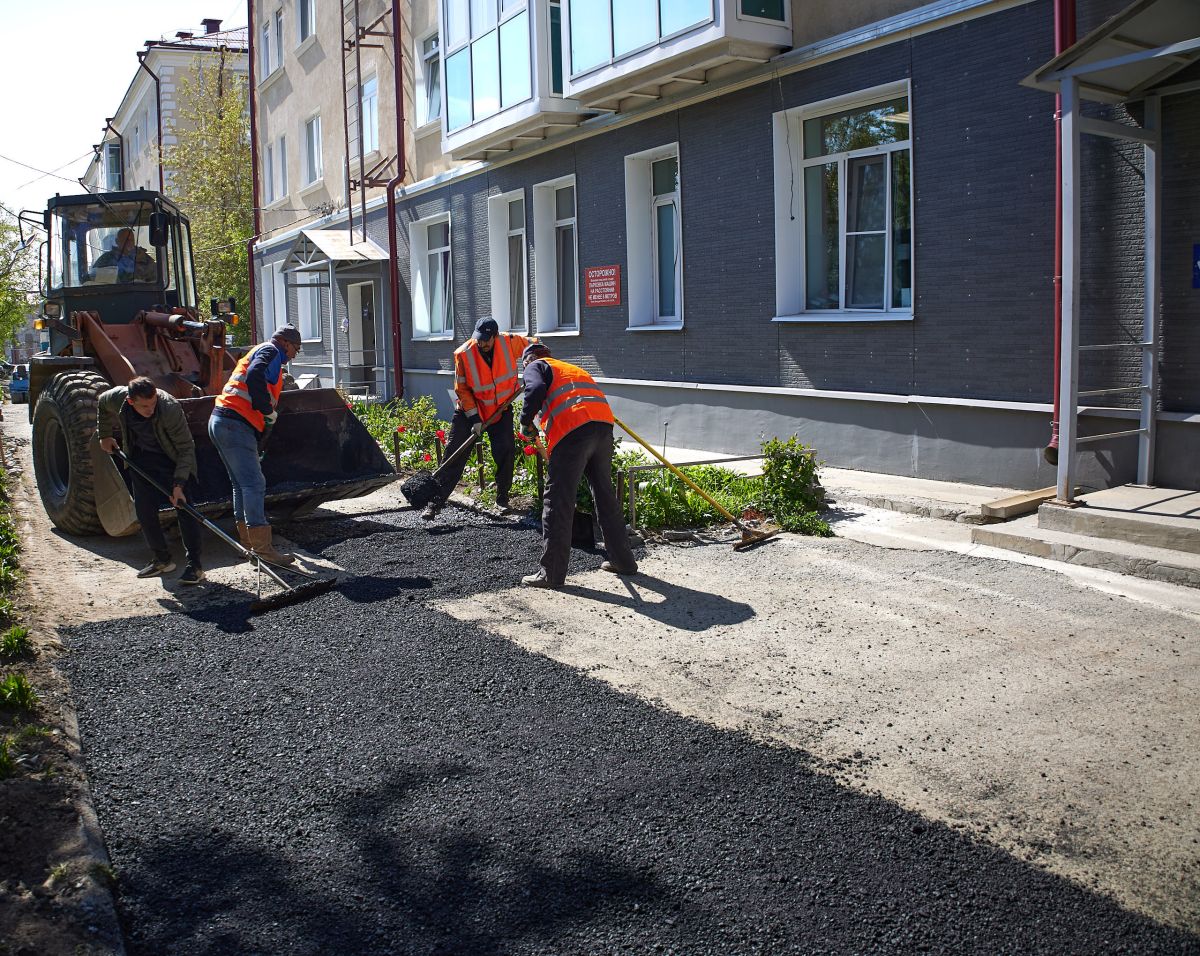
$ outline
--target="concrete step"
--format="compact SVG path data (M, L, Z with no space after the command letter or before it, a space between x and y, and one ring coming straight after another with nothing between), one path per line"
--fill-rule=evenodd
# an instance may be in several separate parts
M972 529L972 542L1076 565L1091 567L1146 579L1200 588L1200 555L1121 540L1108 539L1039 527L1039 516L1030 515L1004 524L979 526Z
M1074 508L1065 508L1051 504L1043 504L1038 510L1038 526L1043 529L1099 538L1119 540L1141 545L1200 555L1200 516L1190 516L1122 510L1102 505L1091 496L1085 496L1081 506Z

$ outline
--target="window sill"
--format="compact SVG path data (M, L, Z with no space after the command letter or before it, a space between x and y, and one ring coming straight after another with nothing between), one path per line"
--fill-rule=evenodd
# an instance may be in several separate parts
M276 208L281 207L288 201L288 194L269 202L262 208L266 211L272 210Z
M264 92L270 87L274 85L285 72L283 65L277 67L267 76L259 82L258 86L259 92Z
M538 338L579 336L581 334L579 328L557 328L545 331L540 330L536 333Z
M683 322L676 322L674 323L661 323L638 325L631 325L627 327L626 331L633 332L646 332L681 331L684 327Z
M299 56L315 45L317 42L317 35L315 31L297 45L294 50L294 55Z
M428 121L415 129L413 132L414 138L424 138L431 135L436 132L440 132L441 128L440 116Z
M822 323L867 323L890 322L910 322L914 320L914 314L910 312L885 312L832 311L828 312L813 312L773 317L771 321L777 323L817 324Z
M314 338L302 338L302 344L312 344L314 345L323 343L323 339L319 337Z
M416 342L433 342L454 341L454 334L438 334L440 335L420 336L413 336L411 341Z
M312 193L313 193L324 186L323 176L315 180L311 183L301 188L297 194L303 197Z

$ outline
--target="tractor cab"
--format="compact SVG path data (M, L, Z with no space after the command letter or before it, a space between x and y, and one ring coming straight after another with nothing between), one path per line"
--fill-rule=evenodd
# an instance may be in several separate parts
M53 197L46 206L45 225L48 235L45 280L47 315L66 318L74 312L95 311L106 325L129 323L138 312L151 309L167 313L178 307L196 308L196 292L188 221L174 204L155 192L141 190L90 195ZM68 333L50 322L50 353L57 354L68 345Z

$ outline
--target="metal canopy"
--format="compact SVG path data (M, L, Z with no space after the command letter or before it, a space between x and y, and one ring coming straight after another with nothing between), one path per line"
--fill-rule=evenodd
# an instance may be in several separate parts
M1114 104L1142 98L1169 77L1200 60L1200 3L1195 0L1137 0L1022 81L1023 85L1058 93L1065 79L1078 79L1080 98Z
M1161 288L1162 97L1200 88L1199 82L1168 84L1163 81L1200 61L1200 0L1138 0L1026 78L1022 84L1060 94L1062 123L1062 202L1063 230L1061 299L1062 331L1058 389L1060 410L1056 505L1074 505L1076 452L1081 445L1137 436L1138 444L1137 484L1150 485L1153 481L1158 383L1157 369ZM1144 219L1144 282L1140 336L1121 342L1082 344L1081 317L1082 175L1080 157L1082 135L1100 136L1143 145ZM1140 383L1080 390L1080 352L1133 350L1139 355ZM1138 396L1138 427L1103 434L1079 434L1080 399L1125 394ZM1145 101L1140 126L1083 114L1082 103L1088 100L1118 105L1133 100Z
M284 272L315 272L327 269L331 265L354 264L387 260L387 252L371 240L354 242L350 233L343 229L330 230L303 230L293 243L286 258Z

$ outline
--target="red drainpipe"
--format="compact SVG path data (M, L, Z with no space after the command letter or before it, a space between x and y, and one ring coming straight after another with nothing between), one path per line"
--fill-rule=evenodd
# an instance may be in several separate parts
M253 223L253 233L247 243L248 297L247 309L251 324L251 344L265 339L265 333L260 339L256 320L254 246L261 229L260 222L260 189L257 146L256 63L254 6L255 0L247 0L248 46L247 45L251 147Z
M391 323L395 377L395 398L401 398L404 394L402 339L400 316L400 272L398 260L397 219L395 192L405 179L406 171L402 45L400 3L396 2L392 4L393 16L393 50L397 152L397 173L386 186L390 269L389 285L390 289Z
M1056 464L1059 440L1062 315L1061 301L1062 283L1063 225L1062 102L1058 93L1055 110L1056 161L1055 237L1053 290L1054 330L1054 362L1052 372L1053 410L1051 442L1044 452L1050 464ZM1074 44L1076 36L1075 0L1054 0L1055 56L1059 55Z

